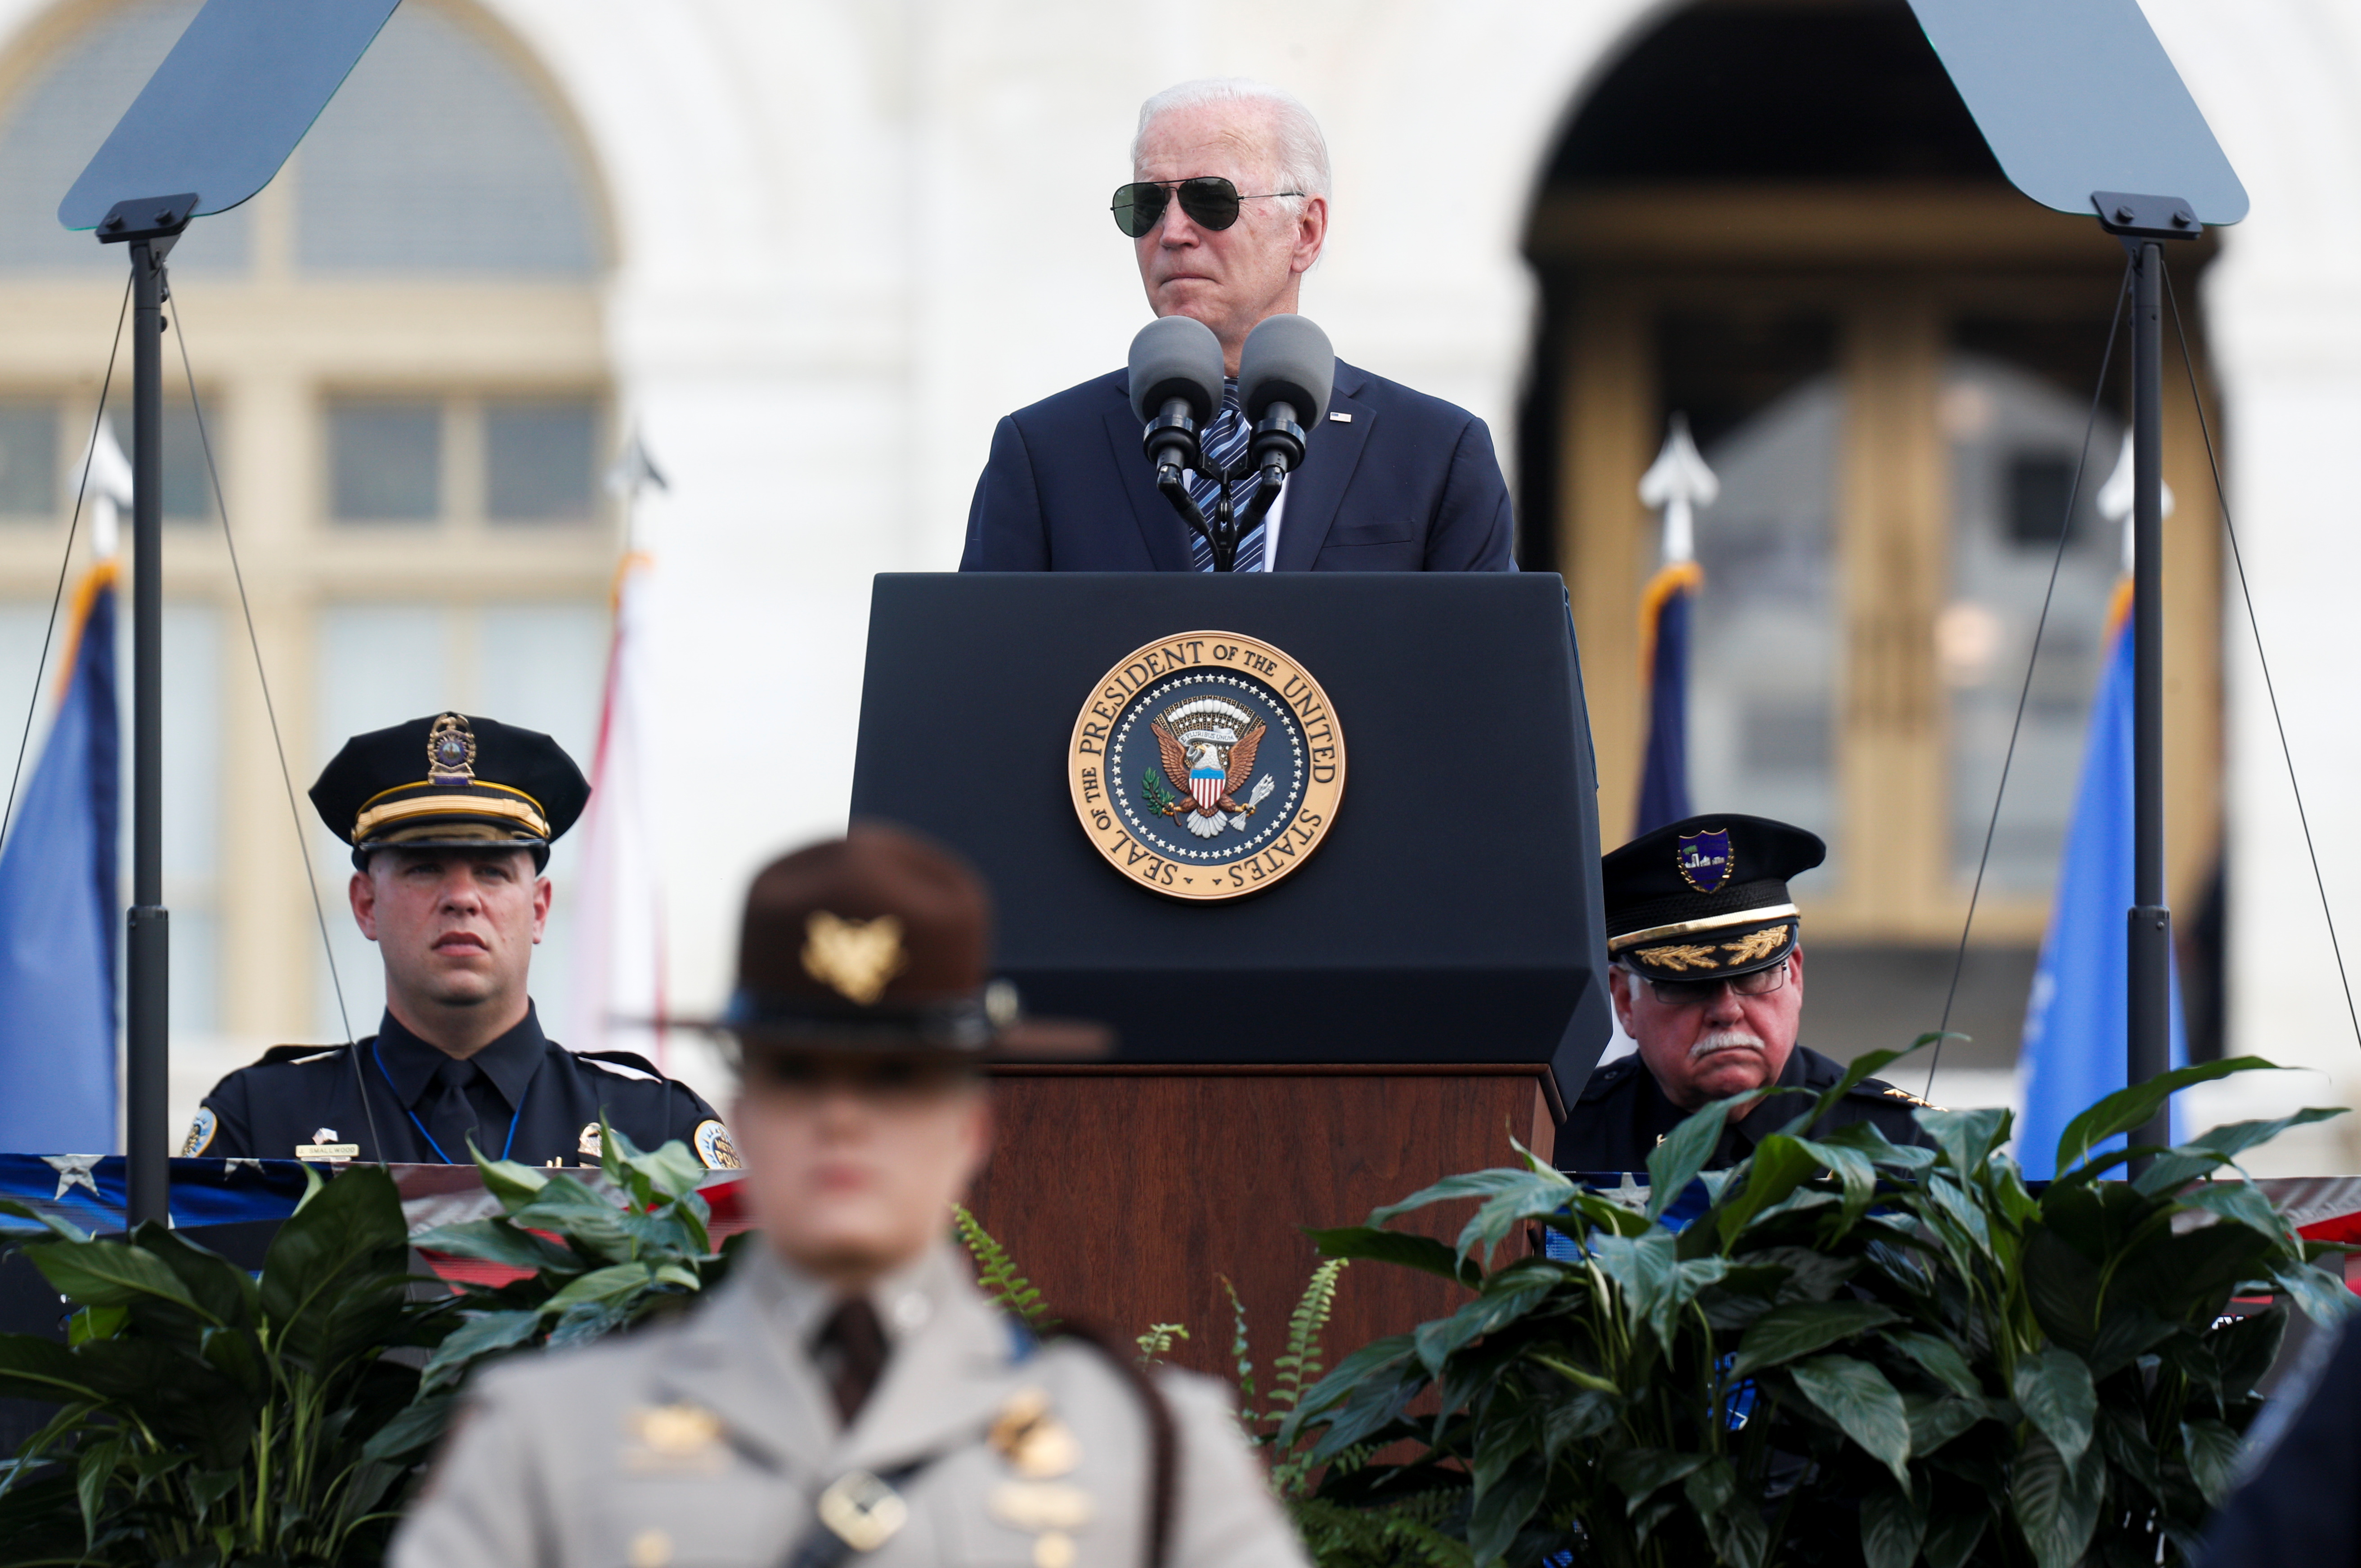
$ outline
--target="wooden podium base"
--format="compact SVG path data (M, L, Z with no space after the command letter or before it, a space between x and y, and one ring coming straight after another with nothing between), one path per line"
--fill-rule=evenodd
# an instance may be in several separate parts
M1246 1304L1257 1385L1268 1388L1270 1358L1282 1353L1289 1316L1319 1257L1302 1230L1363 1223L1371 1209L1401 1199L1447 1175L1515 1163L1512 1135L1546 1159L1553 1154L1554 1123L1541 1067L1449 1065L1360 1066L1006 1065L994 1067L995 1149L972 1193L972 1209L1058 1316L1085 1319L1128 1338L1155 1323L1184 1323L1191 1336L1170 1354L1175 1364L1230 1377L1233 1313L1219 1278L1230 1278ZM1394 1266L1363 1262L1345 1269L1325 1340L1330 1367L1350 1349L1451 1310L1466 1294L1445 1280ZM1453 1241L1473 1207L1453 1202L1405 1219L1403 1226Z

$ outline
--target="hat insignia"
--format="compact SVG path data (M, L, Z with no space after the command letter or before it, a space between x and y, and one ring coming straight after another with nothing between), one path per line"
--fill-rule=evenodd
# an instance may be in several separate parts
M437 784L467 784L474 782L473 767L477 755L477 740L465 716L445 712L434 722L427 742L430 782Z
M903 945L901 921L890 915L865 921L840 917L826 910L817 910L808 916L801 962L807 973L860 1007L874 1003L893 977L906 968L907 957Z
M1728 884L1734 872L1734 861L1728 829L1713 829L1678 837L1675 864L1684 881L1699 894L1711 894Z

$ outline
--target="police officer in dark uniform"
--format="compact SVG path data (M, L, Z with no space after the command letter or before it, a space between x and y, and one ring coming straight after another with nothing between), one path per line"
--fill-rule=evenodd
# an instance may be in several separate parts
M352 738L326 767L309 796L333 832L354 847L350 905L363 933L379 945L388 1004L378 1033L351 1046L283 1046L220 1080L203 1101L181 1151L184 1155L457 1164L471 1160L470 1143L488 1155L537 1165L598 1164L601 1118L642 1148L682 1140L710 1168L740 1165L725 1126L701 1098L631 1052L571 1052L544 1037L527 988L529 961L550 911L549 846L580 817L590 789L577 765L547 735L447 712Z
M1558 1163L1569 1172L1641 1171L1654 1146L1696 1109L1754 1089L1795 1088L1808 1093L1772 1095L1733 1110L1708 1168L1726 1168L1746 1158L1762 1140L1788 1127L1845 1070L1841 1065L1796 1043L1805 981L1799 916L1786 881L1823 862L1827 847L1815 834L1783 823L1740 814L1690 817L1643 836L1603 857L1602 876L1613 1004L1638 1051L1594 1071L1557 1136ZM1895 1143L1930 1143L1911 1114L1927 1102L1872 1078L1856 1086L1813 1130L1821 1134L1853 1122L1871 1121Z

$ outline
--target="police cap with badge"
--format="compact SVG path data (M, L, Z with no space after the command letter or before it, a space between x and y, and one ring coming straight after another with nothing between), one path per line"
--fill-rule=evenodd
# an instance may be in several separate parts
M991 978L992 922L990 896L978 874L952 851L906 829L881 822L860 821L843 838L807 847L766 865L750 887L741 928L737 986L719 1017L670 1021L673 1025L708 1029L735 1040L747 1065L782 1058L860 1057L924 1058L946 1066L998 1059L1072 1059L1104 1055L1113 1036L1094 1023L1024 1017L1013 985Z
M1749 815L1695 816L1645 834L1603 857L1602 885L1609 956L1649 981L1717 982L1784 964L1799 939L1800 916L1787 881L1823 863L1827 847L1817 836L1791 825Z
M352 848L355 867L366 870L371 853L381 849L527 849L539 868L546 868L550 844L574 825L588 803L591 787L574 762L550 736L487 718L446 712L358 735L347 740L311 789L309 796L329 828Z
M740 1164L725 1124L694 1091L628 1050L570 1050L543 1035L537 1012L529 1005L523 1020L461 1062L412 1034L388 1009L377 1033L351 1045L273 1047L256 1063L225 1076L204 1098L181 1153L430 1164L465 1161L470 1125L485 1130L487 1153L535 1165L599 1162L603 1124L646 1149L679 1139L709 1168ZM353 848L354 865L365 872L377 850L527 850L545 869L551 844L580 817L591 789L574 762L549 736L485 718L445 711L351 738L323 772L309 795L329 828Z
M1797 951L1802 920L1787 883L1824 862L1827 847L1816 834L1775 820L1738 814L1694 816L1643 835L1603 857L1602 886L1609 957L1654 987L1659 1001L1698 1000L1726 981L1740 992L1779 989L1786 978L1776 971ZM1576 1172L1641 1171L1650 1151L1689 1113L1661 1094L1641 1054L1601 1065L1586 1082L1559 1133L1557 1153L1561 1168ZM1871 1078L1857 1085L1815 1126L1822 1132L1856 1121L1872 1122L1894 1142L1927 1143L1911 1113L1927 1103L1888 1083ZM1723 1169L1745 1157L1759 1138L1786 1126L1806 1103L1790 1097L1766 1097L1727 1125L1706 1167ZM1842 1065L1803 1046L1792 1040L1775 1086L1816 1094L1842 1079Z

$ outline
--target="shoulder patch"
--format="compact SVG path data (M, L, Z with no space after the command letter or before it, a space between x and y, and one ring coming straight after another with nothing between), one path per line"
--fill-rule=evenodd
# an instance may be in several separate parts
M218 1119L212 1107L200 1105L179 1153L182 1157L195 1157L203 1154L217 1132Z
M1913 1107L1938 1110L1946 1109L1895 1086L1873 1080L1867 1080L1856 1087L1853 1092L1875 1098L1906 1104Z
M708 1118L697 1124L692 1137L692 1146L705 1168L716 1169L741 1169L742 1161L725 1125L718 1120Z
M340 1054L348 1048L340 1044L330 1046L308 1045L281 1045L269 1048L253 1066L324 1060Z
M670 1081L652 1062L635 1053L621 1050L572 1051L577 1058L600 1064L600 1069L620 1077L662 1082Z

